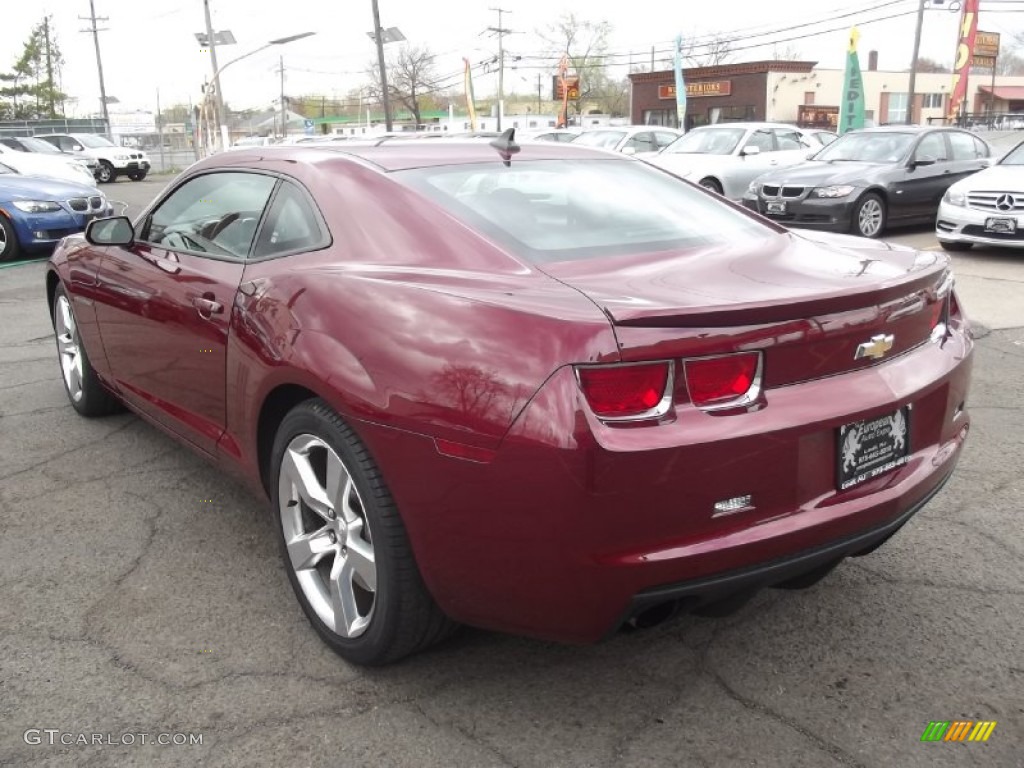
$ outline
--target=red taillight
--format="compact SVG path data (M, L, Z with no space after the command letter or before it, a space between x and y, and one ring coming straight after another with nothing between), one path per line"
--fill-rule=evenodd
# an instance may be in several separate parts
M945 309L947 298L940 298L932 302L929 310L930 314L929 319L929 328L933 329L944 319Z
M577 368L579 383L588 403L595 414L603 418L628 418L653 413L662 402L665 396L670 374L670 364L665 362L629 365L583 366Z
M701 406L724 404L748 394L753 386L758 372L759 360L759 353L752 352L707 358L687 359L684 363L686 384L690 399L694 405Z

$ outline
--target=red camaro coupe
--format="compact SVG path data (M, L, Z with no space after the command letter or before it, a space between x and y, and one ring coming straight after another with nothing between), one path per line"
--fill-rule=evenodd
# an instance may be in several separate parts
M901 528L949 479L967 434L972 337L955 295L947 256L837 235L791 232L636 159L569 145L516 143L509 132L498 139L245 149L212 157L189 168L133 223L122 217L95 220L84 235L66 238L51 258L46 285L66 392L79 414L103 415L123 404L269 496L291 585L314 628L333 649L354 663L383 664L424 648L461 623L569 642L593 642L626 623L648 625L677 609L724 613L763 587L812 585L845 557L869 552Z

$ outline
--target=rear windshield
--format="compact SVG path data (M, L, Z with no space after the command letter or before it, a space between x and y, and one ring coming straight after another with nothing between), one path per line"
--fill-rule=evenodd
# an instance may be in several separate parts
M535 263L539 263L658 251L704 248L763 238L774 231L711 195L641 162L609 160L569 160L513 161L509 167L496 163L421 168L396 172L395 177L439 204L463 222Z

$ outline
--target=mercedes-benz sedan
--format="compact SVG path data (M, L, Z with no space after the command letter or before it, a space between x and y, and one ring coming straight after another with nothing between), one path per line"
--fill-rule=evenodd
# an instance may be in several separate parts
M941 200L936 221L936 237L943 248L950 251L969 250L974 244L1018 248L1024 248L1024 141L1009 152L995 165L972 175L952 185Z
M554 143L516 144L510 132L494 141L419 141L241 150L202 160L178 178L134 221L111 217L62 242L45 275L63 384L76 411L94 417L124 405L250 484L270 508L289 580L314 629L337 652L356 663L382 664L427 647L460 623L568 642L594 642L627 622L650 625L678 608L716 612L733 608L763 586L809 586L847 556L867 554L904 525L949 479L967 434L972 337L955 295L948 256L838 236L794 234L642 162L617 154Z

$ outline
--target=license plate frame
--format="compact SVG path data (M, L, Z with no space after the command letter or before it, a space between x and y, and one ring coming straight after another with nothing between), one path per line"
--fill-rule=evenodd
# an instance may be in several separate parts
M1013 235L1017 233L1018 227L1016 218L1010 217L987 217L985 221L985 231L988 233Z
M765 201L765 212L770 215L785 215L787 212L787 205L786 201Z
M847 490L893 470L908 463L911 453L911 405L906 405L886 415L841 425L836 431L836 485L839 490Z

